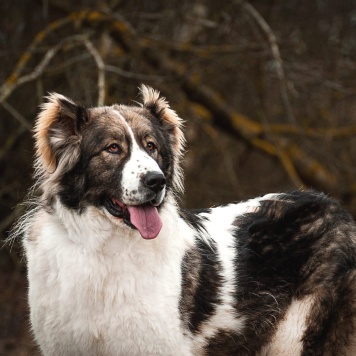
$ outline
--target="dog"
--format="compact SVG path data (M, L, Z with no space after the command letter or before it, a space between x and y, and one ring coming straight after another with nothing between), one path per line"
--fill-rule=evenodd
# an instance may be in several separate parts
M86 108L59 94L52 93L42 108L35 126L36 156L35 166L36 186L42 194L20 223L28 269L30 317L33 335L45 356L106 355L178 355L256 355L260 356L297 355L356 355L356 226L350 215L334 200L321 193L309 191L270 194L246 201L200 210L179 209L177 198L183 191L181 162L185 144L181 120L158 91L143 85L141 89L142 104L129 106L120 105Z

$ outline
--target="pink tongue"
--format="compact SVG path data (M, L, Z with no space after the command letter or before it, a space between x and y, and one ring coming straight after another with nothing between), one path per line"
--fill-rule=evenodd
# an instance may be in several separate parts
M127 206L128 210L129 210L131 223L138 229L141 235L145 239L152 239L156 237L159 233L162 227L162 222L159 215L156 207L148 205L143 206Z

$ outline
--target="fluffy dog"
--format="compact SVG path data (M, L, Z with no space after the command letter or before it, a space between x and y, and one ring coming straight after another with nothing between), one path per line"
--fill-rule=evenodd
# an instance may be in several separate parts
M35 127L36 151L36 179L42 196L20 223L28 265L29 297L32 331L45 356L104 355L175 355L179 356L200 355L356 355L356 227L351 217L338 203L322 194L310 191L268 195L240 203L193 211L179 209L175 197L182 189L181 159L184 143L180 119L158 92L142 85L142 104L135 106L115 105L85 109L64 96L52 94L43 106Z

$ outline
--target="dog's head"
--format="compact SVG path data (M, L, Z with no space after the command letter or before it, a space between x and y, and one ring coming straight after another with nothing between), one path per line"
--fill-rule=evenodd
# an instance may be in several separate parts
M51 204L56 198L67 208L75 210L79 214L91 205L102 211L117 224L125 223L132 228L138 228L143 238L153 238L158 234L162 225L158 210L163 204L168 191L175 192L182 190L182 177L179 162L183 151L184 139L181 129L182 121L169 106L165 99L159 96L159 92L143 85L141 89L143 104L139 106L114 105L109 107L83 108L66 97L56 94L50 95L48 102L44 104L35 127L36 151L36 169L47 204Z

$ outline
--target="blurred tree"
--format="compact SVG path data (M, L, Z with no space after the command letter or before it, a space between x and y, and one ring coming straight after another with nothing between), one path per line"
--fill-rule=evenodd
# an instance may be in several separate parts
M201 1L175 0L149 2L140 0L80 1L75 3L64 0L19 0L14 7L12 0L3 0L0 5L0 52L2 64L0 68L0 166L0 229L3 239L22 208L13 208L23 199L31 182L32 143L31 131L38 106L49 91L56 91L89 105L98 105L137 100L137 87L142 82L161 90L181 117L185 118L188 149L185 161L186 175L186 192L181 204L190 207L205 206L243 199L261 193L306 187L312 187L334 195L356 215L355 145L356 141L355 104L356 5L353 0L283 1ZM0 354L26 355L32 347L27 333L23 264L19 263L19 242L13 242L13 249L2 249L0 259L0 280L5 287L0 293L0 315L4 316L0 323Z

